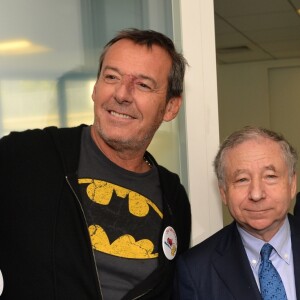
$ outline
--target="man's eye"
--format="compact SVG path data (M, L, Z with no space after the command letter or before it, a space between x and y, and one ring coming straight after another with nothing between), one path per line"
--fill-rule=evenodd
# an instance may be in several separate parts
M266 176L267 179L276 179L277 177L277 176L273 174L271 175L272 174Z
M104 74L104 79L105 81L110 83L114 82L118 80L118 77L114 75L110 74L106 74L105 76Z
M153 89L148 85L142 82L137 82L136 85L139 90L144 91L152 91Z
M246 178L239 178L235 181L238 183L243 183L248 181L248 179Z

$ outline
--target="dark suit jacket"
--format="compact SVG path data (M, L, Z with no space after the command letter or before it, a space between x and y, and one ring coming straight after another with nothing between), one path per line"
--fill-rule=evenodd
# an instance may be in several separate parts
M173 299L190 300L230 300L234 299L241 300L260 300L261 298L255 279L239 234L235 222L233 222L203 242L197 245L179 257L177 264L176 278L174 284ZM291 229L291 235L296 289L297 299L300 299L300 221L289 214L289 218Z
M293 213L294 213L294 216L300 217L300 192L298 192L296 196L296 200Z

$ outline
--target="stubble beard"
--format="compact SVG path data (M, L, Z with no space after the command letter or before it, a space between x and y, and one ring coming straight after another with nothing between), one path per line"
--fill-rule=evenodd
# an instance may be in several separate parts
M97 133L104 142L110 147L116 151L120 152L125 151L134 151L132 152L138 151L142 149L146 149L152 140L153 137L156 132L160 126L162 122L162 121L156 123L152 125L151 129L148 130L145 135L141 137L137 136L129 137L120 137L114 138L109 135L100 125L99 122L95 121L94 124Z

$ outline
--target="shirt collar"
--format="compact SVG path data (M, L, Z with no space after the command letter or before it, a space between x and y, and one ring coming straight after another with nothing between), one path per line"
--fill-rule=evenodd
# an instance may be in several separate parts
M292 252L291 248L290 229L288 218L286 217L285 221L279 230L269 242L273 246L278 256L282 259L288 264L290 264ZM237 223L237 228L239 232L244 246L250 263L253 269L258 268L260 261L260 251L265 242L253 236L246 231ZM273 250L273 252L271 255L276 255Z

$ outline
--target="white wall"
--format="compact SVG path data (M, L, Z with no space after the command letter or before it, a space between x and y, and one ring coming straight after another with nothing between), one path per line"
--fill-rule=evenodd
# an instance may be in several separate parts
M216 185L216 181L212 165L213 160L218 148L219 139L216 71L214 27L214 16L213 1L199 0L181 0L172 2L179 4L180 14L180 19L174 19L181 24L175 27L175 36L178 36L178 30L180 30L181 43L184 56L187 58L189 65L185 80L185 117L186 139L186 151L188 175L188 188L189 196L192 208L192 245L196 244L209 236L221 228L223 224L222 215L222 207L218 197Z

